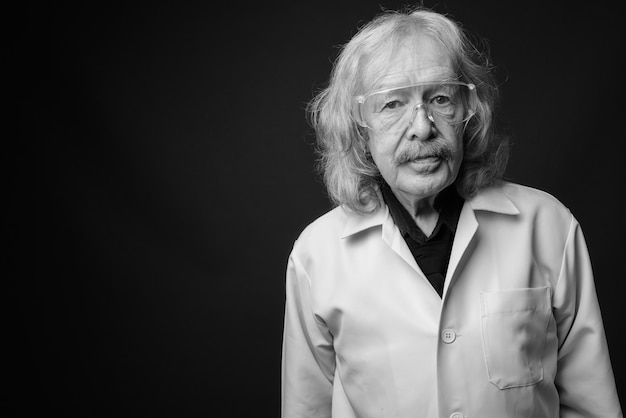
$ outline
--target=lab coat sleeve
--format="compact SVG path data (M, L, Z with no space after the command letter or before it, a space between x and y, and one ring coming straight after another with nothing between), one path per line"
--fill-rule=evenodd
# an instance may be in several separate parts
M580 227L577 221L572 217L560 272L554 293L554 314L556 319L559 344L556 383L559 393L561 418L623 417L620 406L611 365L587 247Z
M293 252L288 261L286 280L286 297L282 360L282 418L318 418L331 416L331 405L335 364L332 335L321 319L314 317L311 304L311 287L310 278Z

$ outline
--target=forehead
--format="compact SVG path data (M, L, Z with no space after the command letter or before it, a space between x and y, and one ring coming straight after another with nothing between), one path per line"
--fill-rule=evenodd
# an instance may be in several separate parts
M401 43L390 49L388 54L383 54L372 61L365 73L363 83L367 90L378 89L424 82L452 80L456 78L456 73L453 67L451 57L441 43L425 35L415 35L405 39Z
M449 67L436 66L420 69L415 69L403 72L385 74L376 79L369 90L372 91L383 90L411 86L423 83L456 81L457 78L453 70Z

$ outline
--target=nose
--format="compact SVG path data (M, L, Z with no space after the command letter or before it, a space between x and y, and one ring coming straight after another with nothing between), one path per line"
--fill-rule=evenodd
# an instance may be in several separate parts
M408 127L406 132L410 139L426 140L434 136L436 131L434 119L427 106L423 103L419 103L415 107L410 118Z

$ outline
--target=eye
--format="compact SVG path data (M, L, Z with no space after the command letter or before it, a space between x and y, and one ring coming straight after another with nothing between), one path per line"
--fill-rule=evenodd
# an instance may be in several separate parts
M397 108L402 106L404 104L398 100L392 100L387 102L383 105L383 106L381 110L389 109L390 110L397 109Z
M450 97L443 95L439 95L434 97L431 101L434 104L440 106L445 106L451 104L451 100Z

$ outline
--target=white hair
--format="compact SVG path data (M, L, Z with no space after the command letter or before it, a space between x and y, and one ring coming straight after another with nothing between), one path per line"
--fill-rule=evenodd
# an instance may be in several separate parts
M500 181L508 160L508 141L495 133L492 121L494 107L499 93L487 57L472 44L459 25L446 16L420 7L404 12L385 12L361 28L358 32L342 49L333 67L328 87L322 90L309 104L311 121L316 133L319 164L329 196L336 205L342 205L358 213L369 213L377 209L382 203L377 192L381 174L367 151L367 135L363 135L353 116L355 109L354 96L365 93L373 75L379 73L397 46L417 35L427 35L440 42L449 53L460 81L476 85L478 100L478 108L466 127L464 134L464 153L462 165L455 184L460 195L465 198L471 197L480 189Z

